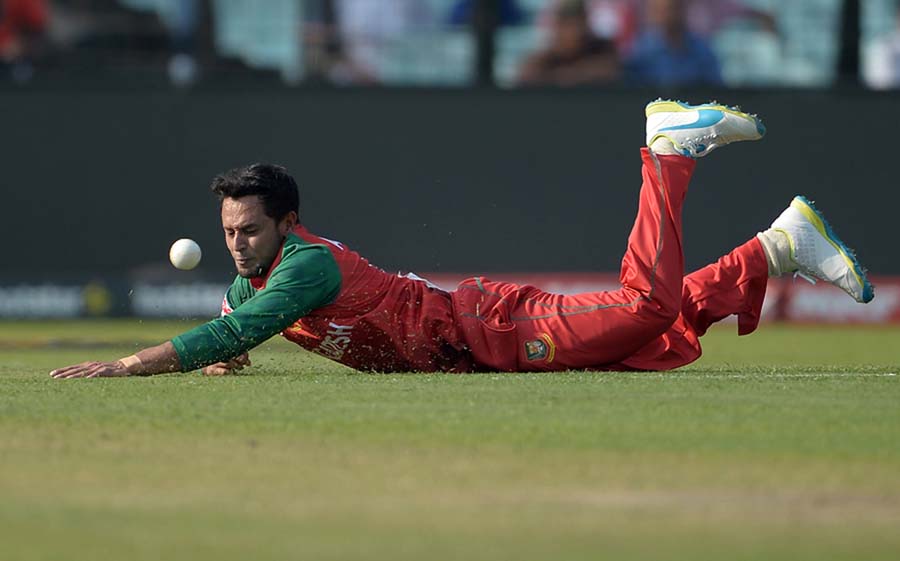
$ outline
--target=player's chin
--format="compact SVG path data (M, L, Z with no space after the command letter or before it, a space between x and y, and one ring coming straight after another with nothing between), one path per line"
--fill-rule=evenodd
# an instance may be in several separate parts
M257 272L259 268L256 264L248 262L235 262L236 269L239 275L244 278L253 278L257 276Z

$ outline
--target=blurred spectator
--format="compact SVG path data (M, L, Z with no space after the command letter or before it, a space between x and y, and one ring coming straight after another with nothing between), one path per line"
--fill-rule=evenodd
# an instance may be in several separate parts
M590 29L586 7L584 0L566 0L557 4L550 24L548 44L545 48L534 53L526 59L519 72L518 82L522 85L545 85L572 86L586 84L607 83L616 79L619 74L619 62L615 47L611 41L597 37Z
M642 0L584 0L589 26L593 34L600 38L613 41L620 52L624 51L636 34L639 24ZM557 8L569 0L550 0L537 17L538 25L546 30L551 29Z
M640 31L648 0L587 0L586 4L591 28L598 37L614 40L621 53L628 51ZM770 13L748 6L740 0L686 0L686 7L688 26L691 31L703 37L709 37L724 26L736 20L751 21L767 31L776 32L776 21ZM544 10L539 18L543 25L552 17L554 2Z
M188 53L194 50L195 44L195 37L200 24L201 16L201 0L175 0L172 4L171 15L166 22L172 39L173 49L179 53Z
M18 63L26 63L34 53L36 42L46 30L48 23L48 8L44 0L0 0L0 64L16 65Z
M331 0L334 4L334 11L344 66L348 70L345 75L346 81L364 81L379 80L379 67L384 59L384 50L389 48L392 40L409 33L427 31L437 23L427 2L419 0Z
M526 22L526 15L516 0L499 0L499 13L498 24L501 26L512 26L522 24ZM457 26L466 25L471 22L478 0L458 0L452 8L448 20L448 24Z
M172 16L168 24L174 52L168 63L168 71L171 82L178 86L188 86L197 80L199 68L196 59L197 36L201 21L201 11L203 7L201 0L177 0L174 5Z
M722 81L719 63L711 47L707 41L688 29L687 22L686 0L648 0L646 7L646 26L637 37L625 64L627 77L630 82L638 84L671 86L702 83L720 85Z
M776 20L770 12L747 6L742 0L687 0L687 16L690 30L704 37L709 37L725 25L737 20L752 22L764 30L777 34Z
M310 82L327 82L339 84L376 84L374 71L359 64L349 57L339 27L336 3L340 0L308 0L304 9L304 26L303 35L306 79Z
M886 35L877 38L868 45L864 52L863 69L863 79L868 86L874 89L883 90L900 88L900 8L896 15L896 21L894 29Z

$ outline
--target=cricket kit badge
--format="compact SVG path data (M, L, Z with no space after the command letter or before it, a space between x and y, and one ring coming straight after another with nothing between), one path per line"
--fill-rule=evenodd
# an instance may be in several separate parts
M538 339L530 340L525 342L525 347L526 359L529 361L536 361L543 360L550 364L555 358L556 347L548 333L542 333Z

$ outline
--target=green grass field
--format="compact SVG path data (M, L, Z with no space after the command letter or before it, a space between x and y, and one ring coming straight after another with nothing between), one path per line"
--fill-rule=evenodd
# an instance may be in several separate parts
M207 378L194 374L132 379L52 380L46 375L52 368L91 359L114 359L178 333L191 324L120 322L0 323L0 560L273 560L296 559L459 560L704 559L729 560L897 560L900 551L900 329L762 327L756 335L737 339L734 326L724 326L705 337L706 356L690 367L667 373L602 373L418 375L361 375L274 340L253 353L254 366L241 376Z

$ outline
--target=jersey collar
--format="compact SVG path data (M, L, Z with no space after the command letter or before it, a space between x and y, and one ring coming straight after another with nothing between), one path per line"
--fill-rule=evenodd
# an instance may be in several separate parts
M264 276L251 278L249 282L254 289L259 290L264 289L271 274L281 261L283 256L284 248L287 238L285 238L280 247L275 259L267 272Z

